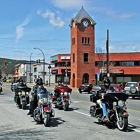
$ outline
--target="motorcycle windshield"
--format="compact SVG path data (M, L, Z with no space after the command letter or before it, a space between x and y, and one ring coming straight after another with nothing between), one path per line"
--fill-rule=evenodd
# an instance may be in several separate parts
M51 98L49 92L45 93L38 94L39 100L39 102L43 104L47 104L51 102Z

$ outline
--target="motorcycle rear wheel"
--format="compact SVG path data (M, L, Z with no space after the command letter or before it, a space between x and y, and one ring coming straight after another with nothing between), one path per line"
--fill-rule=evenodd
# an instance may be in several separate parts
M118 123L116 123L119 130L124 131L126 131L128 126L128 117L124 117L120 116L119 119L120 120L116 122Z
M50 120L51 122L50 118L50 114L46 114L46 118L45 116L43 121L44 123L45 128L46 127L50 127Z

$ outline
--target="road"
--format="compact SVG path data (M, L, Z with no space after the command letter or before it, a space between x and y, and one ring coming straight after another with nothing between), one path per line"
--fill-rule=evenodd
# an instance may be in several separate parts
M140 110L139 106L140 100L136 99L135 100L129 99L128 100L129 123L128 130L125 132L119 131L116 127L115 129L109 128L105 126L97 124L97 119L95 118L90 117L89 112L89 108L92 104L93 103L89 102L89 98L90 94L88 94L84 93L80 94L75 90L73 90L73 92L71 96L72 100L72 104L70 105L70 109L69 111L65 111L54 108L55 112L55 116L56 117L52 118L51 125L51 127L46 127L45 128L43 124L36 124L36 123L33 119L33 118L27 115L28 111L29 110L23 110L18 108L13 100L14 94L10 89L10 85L9 84L5 84L3 88L3 95L0 95L0 140L24 140L28 139L33 140L85 140L102 140L100 139L108 140L112 140L110 139L117 140L139 140L140 132ZM52 89L47 89L50 90Z

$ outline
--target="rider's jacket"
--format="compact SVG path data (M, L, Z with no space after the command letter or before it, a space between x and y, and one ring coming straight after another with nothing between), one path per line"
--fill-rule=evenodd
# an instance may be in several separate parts
M102 90L97 91L97 98L100 99L102 98L102 93L103 93L107 94L109 90L109 87L102 86L101 89Z

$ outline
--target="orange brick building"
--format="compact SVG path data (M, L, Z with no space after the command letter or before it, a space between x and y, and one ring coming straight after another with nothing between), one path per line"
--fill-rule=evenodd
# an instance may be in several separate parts
M71 19L70 25L71 41L71 53L69 54L60 54L53 56L51 56L51 61L55 66L56 67L52 68L52 73L56 75L55 80L56 83L59 79L61 80L65 83L70 84L71 87L78 87L83 83L91 83L96 84L98 80L99 81L103 79L107 75L106 70L106 59L106 54L95 53L95 27L96 23L95 22L84 9L83 6L82 8L75 17ZM110 78L113 83L125 82L130 81L140 81L140 53L109 53L109 68Z

